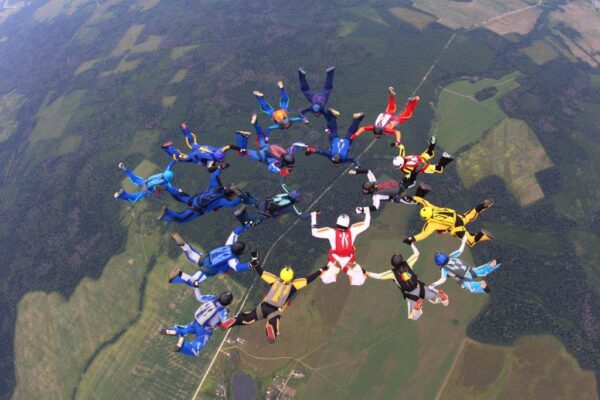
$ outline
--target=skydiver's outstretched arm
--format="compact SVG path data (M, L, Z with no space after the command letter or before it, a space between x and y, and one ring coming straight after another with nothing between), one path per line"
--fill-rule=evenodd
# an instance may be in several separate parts
M213 173L212 171L209 182L209 187L212 188L219 187L223 187L220 178L221 173L221 169L217 168Z
M431 287L435 287L443 284L447 279L448 274L446 270L443 268L441 268L441 272L440 279L430 284Z
M280 163L281 162L277 160L270 163L267 168L269 172L278 174L281 173L281 168L279 168Z
M369 228L370 224L371 217L370 213L370 209L366 207L365 206L362 210L362 211L365 215L365 217L364 221L353 224L350 228L350 229L352 233L353 237L355 237Z
M292 144L286 151L288 154L295 155L294 153L301 148L305 148L309 147L304 143L302 142L296 142Z
M202 295L201 291L200 291L199 287L195 287L194 290L195 296L198 302L203 303L210 302L208 301L213 301L217 299L217 297L212 295Z
M367 276L374 279L381 280L387 280L394 279L394 275L392 270L388 270L381 273L379 273L367 272Z
M166 172L171 171L172 167L178 162L174 160L170 162L169 163L164 170L163 173Z
M312 107L310 106L302 110L299 114L300 116L303 120L306 119L305 115L306 113L311 111L312 109Z
M467 244L468 237L466 234L462 239L460 247L455 251L448 256L451 258L458 258L463 252L465 248L466 242Z
M365 127L361 127L352 135L351 135L350 139L353 140L357 138L361 135L366 131L366 129Z
M376 178L372 171L370 170L368 170L367 175L369 182L376 182Z
M413 253L406 261L408 265L412 268L417 261L420 253L418 249L414 243L412 243L411 246Z
M317 218L318 212L314 211L310 214L311 216L311 233L313 237L329 239L331 235L335 232L333 229L327 227L321 228L317 228Z
M267 283L272 284L278 280L277 276L269 272L264 270L260 264L254 267L254 268L259 276Z

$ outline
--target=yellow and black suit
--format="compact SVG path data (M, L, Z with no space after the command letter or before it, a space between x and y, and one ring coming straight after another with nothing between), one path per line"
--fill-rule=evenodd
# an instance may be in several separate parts
M270 289L261 302L254 310L250 311L244 312L236 316L234 325L246 325L251 324L260 319L267 319L267 325L271 325L277 335L279 331L279 322L283 312L291 299L298 291L304 288L321 274L321 270L318 270L306 277L294 279L289 282L285 282L277 276L265 270L259 265L255 269L261 278L270 285Z

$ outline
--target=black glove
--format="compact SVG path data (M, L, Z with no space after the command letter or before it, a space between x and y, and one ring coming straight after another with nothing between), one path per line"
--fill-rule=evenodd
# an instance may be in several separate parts
M254 268L260 265L260 260L258 259L259 253L257 250L252 250L251 253L251 260L249 264L251 268Z
M403 240L403 241L405 244L410 245L414 242L415 242L415 241L414 237L409 237Z
M230 164L225 162L226 163L219 164L218 167L220 170L223 170L229 167L230 165Z
M321 270L322 272L323 270L323 272L328 270L330 268L328 267L330 266L326 265L322 267Z

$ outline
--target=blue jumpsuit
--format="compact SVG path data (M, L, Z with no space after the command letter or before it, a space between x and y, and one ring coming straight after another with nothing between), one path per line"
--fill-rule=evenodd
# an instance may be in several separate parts
M315 151L316 154L326 157L331 160L336 156L340 156L341 163L351 162L357 166L359 165L359 161L349 157L349 152L353 141L351 137L358 129L364 116L354 119L347 131L344 138L339 137L337 125L337 118L332 115L328 118L327 131L329 138L330 145L328 151Z
M165 176L165 173L171 173L171 169L175 162L176 161L171 161L167 166L163 172L158 174L153 175L145 179L138 176L126 167L124 171L132 183L140 188L140 191L132 193L124 191L118 192L117 198L134 204L143 199L149 197L156 192L156 186L164 186L167 188L171 186L172 177Z
M195 335L193 342L185 341L180 352L189 356L198 356L212 335L214 329L220 325L222 321L226 320L228 315L227 309L218 302L216 296L210 295L202 295L199 289L195 287L195 294L198 301L203 304L196 310L194 315L195 319L186 325L175 325L167 329L176 330L176 335L182 337L189 335Z
M305 75L304 73L299 71L299 77L301 89L305 97L310 104L311 105L300 112L300 116L304 117L304 113L311 112L316 116L324 114L326 118L330 118L332 116L327 111L325 107L329 97L333 89L334 69L330 69L327 71L326 80L323 89L319 92L315 93L311 91Z
M197 143L195 134L194 134L187 128L180 128L182 133L184 136L186 144L191 150L189 153L185 154L172 145L167 146L163 145L163 150L172 157L175 161L195 163L205 167L212 167L216 164L224 161L226 151L230 150L230 146L226 146L219 148L208 145L201 145Z
M462 288L472 293L486 293L482 285L482 281L474 281L478 277L484 277L496 270L502 265L498 264L492 267L490 262L478 267L472 267L463 263L458 257L463 253L466 241L463 241L461 247L457 250L449 255L449 259L445 265L441 266L441 276L439 280L431 284L432 287L438 286L445 282L447 277L450 277L456 280Z
M161 221L172 221L178 223L186 223L208 212L216 210L224 207L231 208L237 207L241 202L240 196L231 197L225 195L225 189L222 184L219 177L221 173L220 168L211 173L209 188L193 197L172 186L167 186L167 191L178 201L188 205L190 208L182 212L176 212L167 208L164 212Z
M306 144L298 142L291 145L287 150L277 144L271 145L266 142L261 126L257 122L254 126L256 131L258 145L260 146L260 150L256 151L247 149L248 142L248 138L236 132L236 143L239 148L245 150L242 156L258 161L259 163L267 165L268 171L275 174L281 173L282 162L281 157L287 154L294 155L294 152L300 147L306 147Z
M275 121L274 114L276 114L276 110L265 100L263 96L256 96L259 103L260 110L272 118L275 123L269 126L264 133L262 131L260 135L265 137L267 142L270 135L271 130L280 129L286 129L290 127L294 122L302 122L306 120L303 116L293 117L288 117L289 125L287 126L282 126L282 124ZM284 110L287 115L289 104L289 98L284 88L280 88L280 100L279 104L280 110Z
M193 275L182 273L170 280L170 283L183 284L193 287L203 282L209 277L222 273L227 273L231 270L241 272L249 269L249 262L240 263L237 255L232 252L231 245L237 241L238 236L236 232L232 232L229 237L225 245L212 250L205 256L199 251L186 242L181 248L188 259L199 266L200 270Z

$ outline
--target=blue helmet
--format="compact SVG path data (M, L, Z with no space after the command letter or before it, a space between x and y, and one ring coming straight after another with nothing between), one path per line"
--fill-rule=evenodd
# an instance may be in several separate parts
M163 172L163 178L166 180L164 181L170 182L172 181L174 177L174 173L172 171L168 170Z
M311 108L313 112L317 113L321 111L321 106L318 104L313 104Z
M214 153L214 157L216 161L223 161L225 157L225 154L220 150L216 150Z
M436 254L434 256L434 260L436 264L436 265L441 266L445 265L448 261L448 256L443 252L436 252Z
M297 190L294 190L288 193L289 197L292 201L296 203L301 201L303 197L302 193L301 192Z

